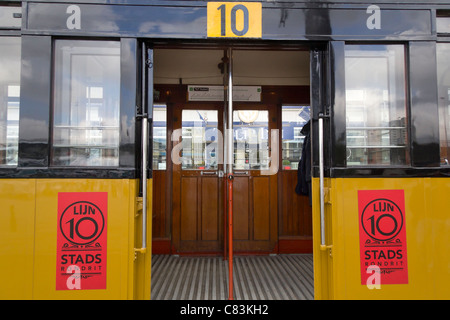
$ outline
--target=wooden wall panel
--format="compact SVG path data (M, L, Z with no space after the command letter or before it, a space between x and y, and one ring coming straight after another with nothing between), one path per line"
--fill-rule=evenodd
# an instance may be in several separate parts
M166 230L168 230L167 226L166 203L166 171L159 170L155 170L153 173L153 182L152 216L153 219L152 224L152 238L162 238L170 236L168 235Z
M239 177L235 176L233 184L233 240L249 240L249 188L248 177Z
M197 199L197 177L182 177L181 182L181 240L197 240Z
M219 221L218 194L219 192L218 187L219 179L216 177L205 177L201 179L201 187L202 191L201 198L201 218L202 222L201 235L201 240L219 240Z
M297 182L297 171L293 170L284 170L280 173L282 175L280 192L281 208L279 220L279 237L288 236L312 236L312 209L309 203L309 196L299 195L295 194L295 189Z
M254 240L269 240L270 236L270 220L269 216L270 210L269 183L269 177L253 177L253 214L254 236Z

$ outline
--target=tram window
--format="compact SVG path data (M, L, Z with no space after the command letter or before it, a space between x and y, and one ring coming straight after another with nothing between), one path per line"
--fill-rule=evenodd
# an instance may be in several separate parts
M270 162L268 147L268 110L240 110L233 112L234 149L234 159L233 168L236 170L268 170Z
M218 111L214 110L182 110L182 170L215 170L218 166L218 143L219 139L218 122Z
M442 165L449 165L450 149L450 43L437 43L437 64L438 86L439 101L440 139L440 157Z
M298 164L301 158L303 143L305 137L301 132L304 126L310 118L310 106L290 106L284 105L282 108L282 170L298 170Z
M19 120L20 90L21 51L21 39L18 37L0 37L0 165L15 166L18 161L18 142Z
M166 105L159 105L155 104L153 107L153 170L166 170L166 136L167 132L166 115Z
M20 29L21 27L22 8L20 7L6 6L0 6L0 28L15 29Z
M376 165L407 165L407 138L405 68L404 47L400 45L346 45L345 50L346 117L347 166Z
M56 166L118 166L119 140L120 70L120 42L108 41L84 41L58 40L55 44L55 80L53 144L52 149L52 164Z

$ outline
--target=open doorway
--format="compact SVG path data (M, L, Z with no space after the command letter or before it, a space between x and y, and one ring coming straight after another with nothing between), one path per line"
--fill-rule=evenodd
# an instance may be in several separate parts
M234 147L233 169L235 173L233 207L235 220L233 234L234 252L243 254L296 253L312 253L312 225L310 200L307 195L299 195L295 191L298 180L298 169L305 136L301 131L309 119L309 80L309 48L279 48L261 46L257 47L241 47L233 49L233 88L239 88L233 107ZM217 255L225 250L224 191L222 180L223 162L219 162L220 150L216 145L223 130L223 109L224 59L226 50L221 47L179 47L161 46L154 49L154 70L155 98L153 134L153 252L170 254ZM268 164L266 160L273 145L278 147L278 167L274 175L260 174ZM173 133L180 129L182 145L179 162L174 162L171 156L177 142L172 141ZM270 133L278 129L278 143L270 142Z
M233 133L233 251L235 255L235 297L243 299L313 299L312 237L312 210L309 196L298 191L299 170L310 114L310 49L301 47L283 48L266 46L233 48ZM152 277L152 294L154 299L226 299L229 271L222 256L227 257L227 193L224 161L223 136L227 111L224 103L226 76L227 48L219 47L157 46L154 51L153 168L153 222L152 251L155 256ZM288 295L284 295L283 282L297 288ZM256 292L273 292L272 298Z

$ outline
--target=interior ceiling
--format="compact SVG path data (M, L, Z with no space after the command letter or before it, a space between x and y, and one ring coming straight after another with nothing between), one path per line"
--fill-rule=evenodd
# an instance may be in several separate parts
M309 51L288 50L284 51L266 50L233 50L233 85L309 85ZM223 85L223 75L218 66L221 62L224 54L224 50L198 49L154 49L154 83L159 84L181 84L208 85Z

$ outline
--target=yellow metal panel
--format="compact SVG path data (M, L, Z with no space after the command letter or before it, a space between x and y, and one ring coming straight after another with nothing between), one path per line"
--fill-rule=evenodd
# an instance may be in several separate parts
M152 180L148 179L148 190L147 249L145 253L136 253L135 248L140 245L142 220L142 215L137 213L136 197L138 186L137 180L104 179L1 179L0 184L0 205L2 209L0 216L0 271L3 276L0 282L0 299L150 299L151 269L151 236ZM59 192L104 192L108 193L107 216L107 267L106 289L90 290L56 290L56 279L58 215L58 196Z
M0 287L0 299L32 299L32 282L34 234L35 213L34 215L35 191L35 180L31 179L27 180L17 179L0 179L0 272L1 276Z
M315 274L315 298L321 299L450 299L450 271L449 240L450 226L450 198L448 194L450 187L450 178L381 178L357 179L347 178L345 179L331 179L331 201L326 207L327 244L332 246L332 250L320 250L320 229L318 191L318 179L313 180L314 200L313 215ZM380 289L370 289L361 282L359 237L358 190L405 190L405 216L408 268L408 284L381 285Z
M427 178L425 184L428 196L425 206L429 223L429 237L424 245L429 248L430 255L429 261L424 261L424 268L435 277L430 284L435 292L435 299L450 299L450 292L449 288L450 284L450 179L446 178L441 178L437 179L431 178Z

